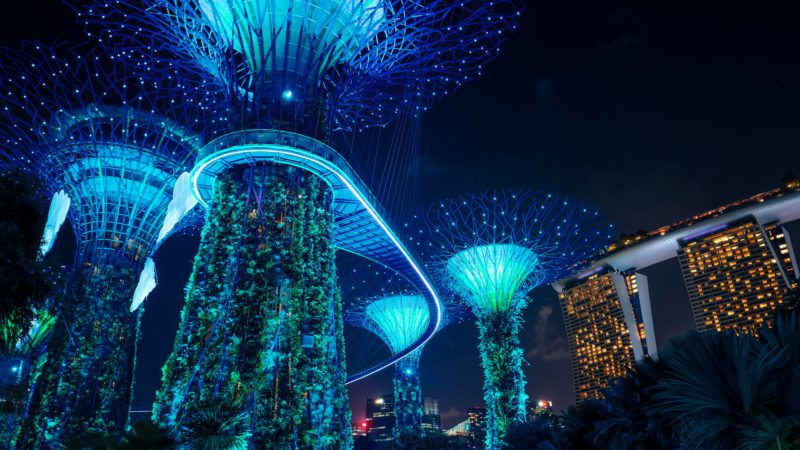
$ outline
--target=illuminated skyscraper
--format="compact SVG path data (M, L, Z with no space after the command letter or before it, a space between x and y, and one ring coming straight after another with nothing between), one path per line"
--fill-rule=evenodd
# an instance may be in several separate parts
M486 442L487 428L487 416L488 412L486 408L480 407L473 407L468 409L467 414L469 443L473 446L480 448Z
M394 430L396 418L394 412L395 407L394 398L390 393L383 396L375 398L367 398L365 408L368 426L367 435L379 442L391 442L394 438Z
M642 303L640 284L646 285L646 277L638 273L621 274L616 272L595 273L566 286L558 293L568 335L575 391L575 401L579 402L591 398L600 398L602 389L606 387L612 379L624 376L635 361L641 361L648 354L646 350L655 348L654 333L646 333L645 329L653 327L648 300Z
M630 267L642 269L678 256L698 331L733 329L749 330L764 322L797 285L798 270L788 233L781 224L800 219L800 192L795 188L786 188L758 194L691 217L614 245L589 267L553 284L559 295L569 337L577 401L598 396L610 379L624 375L627 367L645 357L657 358L647 277Z
M701 332L712 330L720 331L730 329L749 331L760 327L784 300L789 291L797 287L797 266L787 234L781 225L772 223L761 226L754 217L746 217L738 221L725 224L688 237L681 241L678 255L690 300L697 330Z
M423 434L437 434L441 433L441 419L439 414L438 399L428 397L424 397L424 403L422 421Z

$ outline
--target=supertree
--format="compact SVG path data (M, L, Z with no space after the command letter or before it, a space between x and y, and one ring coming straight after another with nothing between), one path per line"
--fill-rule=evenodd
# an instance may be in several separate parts
M43 181L46 193L54 196L42 251L48 250L66 209L77 240L75 263L66 294L54 298L53 336L33 372L29 403L16 444L23 448L52 448L87 430L116 434L127 424L131 396L141 302L155 285L155 268L151 256L168 235L181 227L178 220L192 203L181 195L201 140L189 127L202 120L203 105L192 100L202 96L183 95L178 72L167 64L159 64L146 54L107 55L98 49L82 47L67 51L31 44L18 51L7 50L2 59L0 142L4 148L0 167L22 169Z
M392 353L396 354L410 346L422 336L428 324L430 314L424 297L413 285L393 271L379 265L342 258L336 262L343 266L340 280L343 300L346 306L345 323L371 331L385 343ZM396 363L393 385L394 407L394 434L395 438L405 433L422 434L423 402L419 365L424 347L420 347ZM439 330L450 324L457 323L468 315L458 303L443 302L443 314Z
M525 419L525 382L522 367L523 354L519 341L522 313L528 301L527 294L536 287L557 279L575 268L602 249L612 236L612 229L595 210L574 200L554 194L503 191L465 196L443 201L431 207L424 216L414 238L414 248L426 256L427 264L442 288L463 300L476 316L479 333L479 347L484 375L484 398L488 408L486 447L491 450L501 447L504 434L513 422Z
M497 54L500 43L514 26L519 7L514 1L390 1L156 0L141 2L99 2L79 12L100 41L158 50L161 59L194 72L204 88L221 96L219 119L206 125L228 133L205 145L190 178L199 202L209 208L174 350L164 369L162 385L154 409L154 419L168 425L180 424L187 412L223 397L237 399L248 415L252 441L282 448L336 448L349 445L350 433L345 404L342 311L335 284L334 249L343 248L364 255L406 273L423 291L431 314L424 336L380 367L403 357L433 335L440 320L437 296L420 269L390 229L370 193L349 166L329 145L333 132L348 132L372 125L384 125L397 115L424 111L430 99L446 93L480 73L482 65Z

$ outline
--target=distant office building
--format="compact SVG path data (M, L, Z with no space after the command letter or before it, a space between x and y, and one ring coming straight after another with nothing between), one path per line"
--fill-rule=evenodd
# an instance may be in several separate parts
M441 422L438 405L438 400L430 397L424 397L422 423L423 433L427 435L434 434L438 434L442 432L441 427Z
M351 434L353 438L366 437L368 433L367 433L369 426L369 420L365 420L355 426L352 426Z
M575 388L575 401L579 402L591 398L600 398L602 389L613 379L624 376L635 361L640 361L646 356L656 357L654 336L646 276L632 271L623 273L602 269L566 286L559 294L560 302L568 336Z
M486 439L486 426L487 412L486 408L478 407L468 408L468 432L469 442L471 446L482 448Z
M444 434L448 436L461 437L469 437L469 419L467 419L448 429L444 431Z
M540 400L528 406L528 420L533 421L538 419L546 415L553 413L552 401L544 400Z
M772 222L762 226L751 216L734 222L703 230L680 241L679 259L698 331L734 329L748 331L759 328L783 302L790 290L797 287L797 266L787 234L781 225Z
M395 419L394 414L393 395L388 394L381 397L375 398L367 398L366 403L367 431L367 435L371 436L375 441L382 442L387 442L393 440L394 423Z

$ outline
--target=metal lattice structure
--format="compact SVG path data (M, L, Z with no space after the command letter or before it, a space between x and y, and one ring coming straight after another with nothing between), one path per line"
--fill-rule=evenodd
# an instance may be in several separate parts
M98 2L79 13L92 34L98 25L99 41L158 53L158 60L191 73L192 87L215 97L215 118L204 124L209 133L224 134L205 146L190 178L197 201L210 208L200 247L214 254L234 249L229 266L211 271L196 261L185 309L173 354L166 364L154 414L156 420L170 425L182 422L190 410L219 397L252 398L247 410L251 422L262 424L251 439L296 446L296 428L301 427L300 438L320 448L347 446L350 439L349 427L339 419L346 416L342 372L341 303L329 294L335 287L332 249L343 249L363 255L403 273L422 291L429 309L427 329L416 341L378 366L349 377L352 382L408 356L432 337L441 321L441 305L427 277L391 229L371 194L345 161L328 144L334 131L348 132L386 123L399 115L418 114L432 101L480 73L483 64L498 54L500 44L515 26L519 7L514 0L484 2L353 0L153 0ZM271 251L282 265L268 276L291 296L307 289L307 293L292 302L297 309L285 330L281 317L284 307L280 297L266 314L280 324L274 333L246 317L234 318L239 311L254 308L251 299L239 296L241 280L263 276L249 267ZM223 393L203 386L204 377L235 380L244 387L244 393ZM275 356L256 353L245 341L250 336L277 341ZM300 220L306 240L297 240L292 228L274 227L273 216ZM221 307L220 316L212 324L202 310ZM264 191L287 197L282 205L263 198ZM206 282L232 289L233 295L204 288ZM301 355L292 337L300 334L307 336ZM280 389L286 384L310 392L302 396ZM253 365L271 367L264 376L249 369ZM301 277L294 268L319 267ZM284 417L301 417L299 424L289 424ZM280 254L273 243L279 242L289 250ZM301 384L295 374L299 371L308 375ZM209 334L195 332L204 326L212 329ZM337 420L322 412L332 409ZM305 243L317 242L311 251ZM233 357L237 365L224 364Z
M429 310L424 297L401 275L385 267L372 263L356 262L343 258L338 261L340 265L340 285L342 289L342 296L346 306L345 323L371 331L380 338L395 355L407 348L424 335L429 319ZM404 433L422 433L423 401L419 368L423 349L419 348L396 364L394 382L394 434L396 438ZM466 311L457 304L449 302L444 305L444 318L439 328L457 322L466 316Z
M432 319L424 337L396 357L400 359L431 337L439 323L440 314L435 292L386 223L378 208L346 165L339 164L340 157L328 157L301 145L298 149L275 141L263 142L259 135L293 132L326 142L334 130L357 130L372 125L384 125L400 114L419 114L434 98L448 93L480 73L484 65L498 54L499 46L515 27L521 4L513 0L492 1L386 1L380 0L332 1L155 0L144 2L98 2L79 12L91 34L102 41L134 48L156 49L160 59L190 72L197 84L218 97L218 119L205 124L211 129L234 134L218 138L234 142L235 149L218 146L195 167L198 197L208 199L201 191L212 187L219 175L234 167L254 167L265 164L292 165L316 172L344 172L332 186L354 184L351 197L333 205L335 211L353 204L352 214L336 217L336 230L353 229L337 236L336 244L342 248L364 247L390 255L384 261L374 254L364 255L415 275L428 300ZM372 370L350 376L351 382L393 363L395 358ZM203 164L216 164L222 169L215 172Z
M50 194L63 189L71 201L69 216L77 237L83 261L110 254L139 263L155 251L160 229L178 177L191 169L201 142L200 134L189 130L202 120L203 104L190 102L191 94L182 94L179 74L165 64L157 64L144 54L107 57L99 49L77 49L64 56L44 46L29 45L22 51L7 51L2 63L2 122L0 136L5 149L0 164L4 169L23 168L43 180Z
M236 119L249 116L249 127L265 128L263 121L274 121L281 109L284 117L299 118L308 108L319 108L329 129L352 129L388 123L400 111L410 108L416 111L427 109L432 99L449 93L480 74L484 65L497 55L504 40L516 27L516 17L522 9L521 2L514 0L424 1L352 0L348 1L274 0L152 0L144 2L123 1L99 2L80 11L81 18L101 40L127 39L125 45L138 45L161 49L160 57L195 71L210 89L224 93Z
M78 47L69 52L29 43L21 51L7 50L0 61L2 77L0 93L0 144L5 148L0 159L1 170L22 169L42 180L49 194L57 193L57 211L68 205L68 215L78 242L75 268L66 294L56 299L53 338L34 376L36 382L17 445L38 448L63 442L88 428L102 432L117 432L125 427L130 404L140 312L130 305L139 271L165 237L183 226L177 221L166 232L162 230L180 174L189 172L202 139L190 128L203 120L204 105L182 97L181 75L173 68L156 62L149 54L137 53L108 55L97 49ZM151 271L150 290L155 284L155 273Z
M526 395L519 338L521 315L532 289L555 280L579 268L612 241L613 229L594 208L569 198L547 193L501 191L466 196L443 201L431 207L417 227L411 226L415 250L426 259L428 268L439 281L439 287L465 302L475 314L480 335L481 362L485 372L484 393L488 408L487 449L500 448L506 430L516 420L524 419Z

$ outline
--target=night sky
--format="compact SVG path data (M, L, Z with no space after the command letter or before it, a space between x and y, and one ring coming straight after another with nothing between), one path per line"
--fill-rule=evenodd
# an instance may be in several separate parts
M727 1L653 2L565 1L529 2L519 28L495 61L487 66L483 77L437 103L423 119L421 190L424 204L459 193L509 187L555 191L595 203L622 232L652 229L744 197L777 187L785 173L800 170L800 74L798 13L788 3ZM187 279L198 238L178 236L165 244L156 255L159 285L147 301L139 348L134 409L149 409L160 378L160 368L172 346ZM482 404L482 379L477 350L477 331L471 322L444 329L425 349L420 366L424 395L438 398L445 427L464 419L467 407ZM528 394L534 399L550 398L558 411L570 405L573 391L565 331L556 295L548 286L532 291L522 337L527 363ZM80 28L72 24L74 13L56 1L16 2L17 12L0 16L0 40L16 47L22 39L79 40ZM692 328L691 312L676 259L643 270L649 277L659 346ZM364 417L364 398L391 392L392 369L353 385L350 391L354 420ZM373 350L354 348L348 356L357 363L383 353L376 339L353 333L348 340L373 343ZM56 245L69 254L70 239L63 232ZM788 230L800 237L797 223Z

